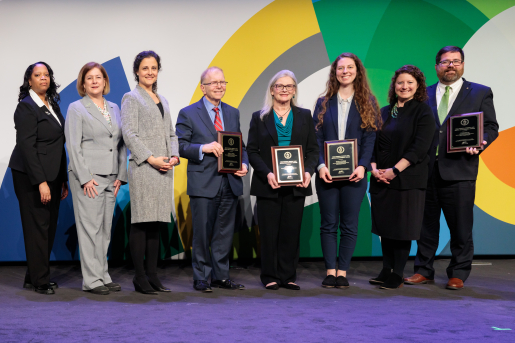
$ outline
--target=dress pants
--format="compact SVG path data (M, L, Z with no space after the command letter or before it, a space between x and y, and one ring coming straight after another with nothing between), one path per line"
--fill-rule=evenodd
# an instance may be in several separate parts
M72 194L75 218L80 251L80 259L83 278L82 290L90 290L112 282L108 272L107 252L110 242L114 208L116 199L114 195L114 183L117 175L109 175L105 176L93 175L93 179L99 184L95 187L98 193L93 199L84 194L84 190L73 171L69 171L69 181Z
M318 177L316 179L316 186L319 202L321 218L321 225L320 230L322 249L326 269L336 269L336 261L338 252L338 269L344 271L349 269L352 256L356 245L358 230L359 211L367 188L367 179L365 178L358 182L342 181L335 181L327 183ZM340 238L339 251L337 251L337 243L338 225L340 229Z
M28 271L30 278L30 282L33 286L38 287L50 283L50 267L49 260L54 241L57 225L62 185L64 178L59 176L56 180L47 182L51 193L51 201L46 205L42 205L39 189L39 185L32 185L27 174L16 170L12 170L14 189L19 202L20 211L23 230Z
M442 210L449 228L451 237L450 246L452 257L446 273L449 278L458 278L465 281L470 274L474 251L472 230L473 226L473 212L476 182L475 180L457 181L446 181L441 178L436 161L431 178L428 184L422 229L420 238L417 242L418 246L414 270L425 277L433 280L435 271L433 265L439 242L440 224L440 215Z
M257 197L257 215L260 234L261 254L261 280L264 285L273 282L280 284L285 284L296 281L296 271L299 255L299 243L301 226L304 207L305 196L293 196L293 187L288 186L284 186L279 189L278 198L271 198Z
M211 280L224 280L229 279L229 256L232 251L233 236L235 227L236 212L238 203L238 197L234 195L230 186L227 175L224 175L217 195L213 198L190 196L190 204L192 212L193 239L192 242L192 255L193 277L195 281L200 280L207 281L211 274Z

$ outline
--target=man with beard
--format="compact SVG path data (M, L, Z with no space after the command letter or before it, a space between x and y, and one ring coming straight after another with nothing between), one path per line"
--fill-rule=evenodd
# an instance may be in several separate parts
M440 220L441 211L443 211L451 235L450 248L452 257L447 270L448 282L446 288L454 290L463 289L463 283L470 274L473 257L473 210L480 152L484 150L473 148L467 148L466 152L447 153L447 119L452 115L476 112L483 112L484 127L483 148L487 147L498 137L498 128L493 101L493 93L489 87L468 81L462 78L464 71L464 53L461 48L454 46L445 46L437 53L435 67L439 82L427 88L429 98L428 103L433 111L436 124L435 135L430 150L429 177L426 196L423 224L415 262L414 275L403 280L407 284L417 284L434 283L434 271L433 264L439 242Z

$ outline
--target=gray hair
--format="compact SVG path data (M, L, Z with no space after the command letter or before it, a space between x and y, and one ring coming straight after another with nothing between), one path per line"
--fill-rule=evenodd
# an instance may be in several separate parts
M271 94L271 91L278 79L285 77L290 77L294 82L296 90L296 94L298 98L297 80L293 72L289 70L281 70L273 76L268 85L268 87L265 95L263 107L260 111L260 117L262 121L264 118L271 110L273 106L273 98ZM298 106L297 101L295 97L290 100L290 104L293 106Z
M223 73L223 70L220 68L216 66L212 66L205 70L201 75L201 79L200 84L204 84L203 83L208 73L212 71L217 70Z

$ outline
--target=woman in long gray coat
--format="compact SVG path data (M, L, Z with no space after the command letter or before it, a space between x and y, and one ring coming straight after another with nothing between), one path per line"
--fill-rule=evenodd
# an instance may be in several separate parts
M131 153L129 164L129 181L131 205L131 227L129 243L136 274L133 280L135 290L145 294L158 294L154 291L169 292L170 290L162 285L157 276L157 264L159 245L159 222L171 223L171 215L173 203L173 167L179 163L178 141L172 123L168 103L164 97L157 94L157 79L158 73L161 68L160 58L154 51L143 51L136 56L133 66L133 72L138 83L135 89L123 96L121 111L123 138Z
M117 194L121 185L127 182L127 154L120 127L120 110L116 104L106 101L103 95L109 93L109 78L103 66L93 61L83 66L77 79L77 90L83 98L71 104L68 109L65 127L65 133L70 162L68 167L70 187L73 194L73 203L80 250L80 258L83 277L82 290L102 295L121 290L121 286L113 282L108 272L107 252L110 242L114 208Z

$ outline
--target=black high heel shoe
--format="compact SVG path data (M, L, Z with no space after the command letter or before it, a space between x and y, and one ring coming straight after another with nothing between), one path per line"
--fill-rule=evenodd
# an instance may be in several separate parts
M148 281L150 285L155 291L162 292L170 292L172 291L168 288L159 283L159 285L156 284L149 279L148 280Z
M135 276L133 279L133 284L135 288L136 291L141 293L143 294L154 295L158 295L158 293L152 288L143 288L138 282Z

